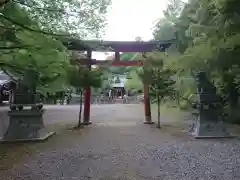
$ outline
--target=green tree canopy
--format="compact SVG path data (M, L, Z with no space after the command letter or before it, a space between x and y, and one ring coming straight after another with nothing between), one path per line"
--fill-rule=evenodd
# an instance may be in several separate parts
M42 92L56 91L60 89L64 89L67 85L67 75L70 64L69 62L71 57L68 51L59 40L63 38L73 37L74 36L79 38L88 36L99 36L104 29L106 8L111 2L107 0L103 1L92 0L94 1L79 1L75 0L66 2L61 0L53 1L46 1L30 0L22 1L15 0L9 1L0 9L0 58L0 68L13 79L15 80L22 76L30 68L35 70L39 73L38 90Z
M86 67L84 66L80 66L72 65L69 67L68 74L68 81L70 85L76 88L84 89L85 88L89 86L97 88L101 87L102 80L102 76L103 74L101 71L97 70L90 70Z
M239 49L240 35L239 36L240 28L239 23L240 10L236 8L240 6L240 1L236 0L209 1L203 0L190 0L181 7L180 2L176 0L169 3L168 7L165 14L165 17L155 29L154 34L155 38L159 38L165 36L165 28L169 28L169 24L171 25L171 29L175 29L177 37L178 50L180 54L175 57L174 67L178 72L179 78L182 82L182 79L188 77L190 80L196 71L203 70L207 72L208 76L214 83L217 88L219 95L224 99L225 105L229 105L232 109L238 105L239 89L239 64L238 58L240 53Z
M103 31L103 27L106 25L105 16L107 11L107 7L111 4L111 0L102 0L104 1L96 0L87 0L89 1L81 0L73 0L69 1L59 0L50 1L46 0L13 0L8 3L13 3L26 10L29 16L33 21L37 22L41 29L46 31L50 33L66 34L70 34L80 38L87 37L99 37ZM24 26L25 24L20 23Z
M12 2L10 2L1 9L0 24L3 30L0 36L0 47L1 51L0 54L1 58L0 63L0 68L13 79L15 80L24 75L29 68L34 69L38 72L39 76L38 84L38 88L41 92L55 90L62 87L61 86L65 84L64 80L66 76L66 72L65 67L69 66L69 56L66 48L57 40L52 37L40 32L41 31L39 25L34 21L29 18L27 11L23 9L18 5ZM16 21L18 23L23 23L24 25L35 29L36 31L29 30L21 27L14 23ZM9 17L14 22L8 20Z

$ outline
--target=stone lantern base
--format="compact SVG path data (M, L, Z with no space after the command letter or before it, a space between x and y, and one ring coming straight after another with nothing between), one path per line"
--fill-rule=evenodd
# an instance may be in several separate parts
M24 110L18 111L14 110L8 112L9 120L9 124L7 130L2 138L1 137L0 143L11 143L18 142L39 141L43 141L47 139L51 136L55 134L55 132L48 132L45 127L43 121L43 115L44 111L42 110Z
M233 136L228 132L225 124L221 122L203 122L197 121L197 122L194 129L193 128L193 132L191 132L191 136L192 134L196 139L211 138L231 138L235 137Z

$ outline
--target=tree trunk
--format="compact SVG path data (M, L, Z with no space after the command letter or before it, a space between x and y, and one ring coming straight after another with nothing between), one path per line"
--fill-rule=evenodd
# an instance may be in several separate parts
M83 90L80 90L80 103L79 116L77 128L83 127L81 121L82 115L82 111L83 97Z
M53 99L53 103L56 104L57 104L57 97L54 95Z
M177 91L176 94L176 100L178 107L180 104L180 92Z
M157 117L158 115L157 119L158 117L157 122L158 120L157 124L157 128L160 128L160 105L161 103L159 93L157 93L157 110L158 112Z

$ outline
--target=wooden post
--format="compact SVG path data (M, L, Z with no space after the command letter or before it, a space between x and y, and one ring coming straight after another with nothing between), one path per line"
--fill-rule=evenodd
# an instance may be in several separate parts
M148 84L145 83L144 86L144 101L145 115L145 119L144 124L153 124L154 122L152 121L151 114L150 100L149 97L149 88Z
M118 62L120 61L120 53L119 52L115 52L115 60L113 61Z
M91 96L91 88L90 86L85 88L84 104L84 110L83 121L83 125L88 125L93 123L90 120L90 112ZM87 51L87 58L91 59L92 55L92 52L91 51ZM88 66L89 70L91 70L91 63L90 63L86 66Z

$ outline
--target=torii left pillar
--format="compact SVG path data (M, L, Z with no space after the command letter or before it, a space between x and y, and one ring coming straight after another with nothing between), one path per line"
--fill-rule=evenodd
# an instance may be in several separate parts
M91 96L91 88L90 86L85 88L84 101L84 110L83 121L83 125L89 125L93 123L90 120L90 112ZM92 58L92 51L87 51L87 58L90 59ZM90 72L91 70L91 63L90 63L86 66L88 66Z
M144 86L144 105L145 115L145 119L144 124L154 124L153 120L152 122L151 113L151 108L149 96L149 86L145 81Z

